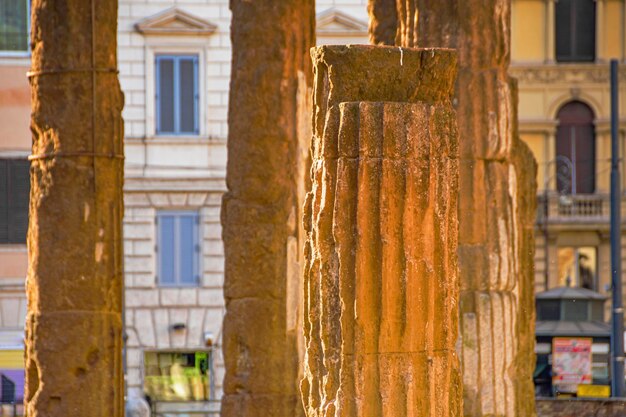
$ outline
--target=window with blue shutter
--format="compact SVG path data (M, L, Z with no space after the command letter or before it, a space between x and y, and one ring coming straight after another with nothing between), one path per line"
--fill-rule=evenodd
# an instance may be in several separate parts
M30 183L29 163L27 160L13 159L0 159L0 244L22 244L26 242L26 238L28 226Z
M199 216L197 212L172 211L160 211L157 216L158 243L157 247L158 281L161 286L197 286L200 281L200 249Z
M168 134L175 135L195 135L199 133L199 103L198 80L198 55L156 55L156 133L162 135Z

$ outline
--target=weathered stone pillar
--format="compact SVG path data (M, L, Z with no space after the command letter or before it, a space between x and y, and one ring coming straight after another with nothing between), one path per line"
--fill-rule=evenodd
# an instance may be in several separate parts
M525 219L532 217L536 190L534 174L536 166L526 145L518 138L516 105L517 99L516 83L507 73L510 60L510 0L397 0L399 21L397 42L402 46L444 47L457 48L459 56L459 71L456 92L460 142L459 255L461 290L461 346L464 388L464 411L466 416L530 416L534 414L534 393L532 387L534 326L533 277L532 257L527 255L534 250L532 227L528 227Z
M29 74L32 94L32 132L30 219L28 236L29 266L27 283L28 313L26 323L26 373L25 407L28 417L65 417L69 416L120 417L124 415L122 360L122 240L123 126L121 115L123 97L118 83L116 46L117 28L117 0L32 0L32 70Z
M454 111L451 104L456 64L455 53L449 50L422 50L367 46L326 46L314 49L315 81L315 99L312 190L307 199L304 222L308 233L305 270L305 338L307 351L302 391L307 417L453 417L461 414L461 382L459 365L455 350L458 332L457 200L458 185L457 135Z
M230 95L227 181L228 191L223 200L222 217L225 258L225 284L226 316L224 322L223 347L226 370L222 411L223 417L296 417L304 414L298 391L298 382L301 376L299 354L302 349L302 333L300 266L303 239L299 222L309 164L311 64L308 51L314 44L314 0L253 1L232 0L230 4L233 16L231 31L233 54Z

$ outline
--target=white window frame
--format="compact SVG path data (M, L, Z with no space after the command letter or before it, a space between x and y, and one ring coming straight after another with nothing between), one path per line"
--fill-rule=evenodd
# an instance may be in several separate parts
M27 4L27 11L26 15L27 19L26 25L28 29L27 32L27 50L23 51L8 51L0 49L0 58L21 58L30 57L31 53L30 45L31 19L30 15L31 13L31 0L25 0Z
M207 41L204 37L193 38L180 36L172 37L151 36L145 38L146 42L145 49L145 63L146 67L145 78L145 110L146 136L152 138L194 139L207 137L207 96L206 73ZM198 134L157 134L156 129L156 55L198 55Z
M173 97L174 101L172 111L172 117L174 124L172 132L166 132L162 130L156 133L159 137L166 136L171 136L198 135L199 131L199 97L200 95L198 81L198 75L199 57L195 55L170 54L166 55L158 54L155 59L157 63L160 59L167 60L171 60L173 65ZM180 65L183 60L187 61L191 60L194 64L193 75L193 104L194 132L183 132L180 126L181 120L180 99L181 91L179 83L180 79ZM156 99L156 115L155 122L157 126L160 124L159 118L160 112L158 107L160 103L158 103L160 99ZM157 64L155 68L157 74L155 88L158 92L160 80L159 67Z

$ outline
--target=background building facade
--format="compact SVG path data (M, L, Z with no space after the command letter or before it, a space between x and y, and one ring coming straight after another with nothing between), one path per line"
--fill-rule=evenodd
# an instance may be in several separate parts
M610 169L610 114L609 59L626 60L626 15L623 0L567 0L561 1L513 0L512 73L519 81L519 124L521 136L532 149L539 165L538 183L539 201L538 226L536 238L536 291L542 291L571 282L571 286L581 286L606 294L610 285L609 211ZM622 157L624 153L626 78L626 69L622 65L620 97L620 140ZM622 164L622 189L626 178Z
M118 52L120 79L125 96L125 217L124 222L126 291L127 373L128 395L149 395L154 402L216 409L224 371L220 345L223 311L223 252L221 240L220 209L225 183L227 116L231 56L229 0L119 0ZM626 5L620 0L513 0L511 73L519 79L519 120L521 136L531 147L539 164L538 178L540 203L536 243L536 291L563 285L585 286L607 295L610 281L609 236L609 116L608 59L617 58L626 63ZM24 287L27 265L25 238L29 189L27 156L30 152L30 92L26 75L30 65L28 46L28 0L5 0L0 6L0 371L19 385L25 303ZM317 0L318 44L367 43L367 0ZM621 103L622 120L626 120L626 77L622 76ZM620 124L623 154L626 122Z

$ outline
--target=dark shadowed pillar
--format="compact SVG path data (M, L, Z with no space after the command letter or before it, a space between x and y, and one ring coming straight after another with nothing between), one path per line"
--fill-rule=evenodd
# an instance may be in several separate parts
M314 0L251 1L232 0L230 4L233 16L231 31L233 54L230 95L227 181L228 191L223 200L222 218L225 253L225 284L226 315L224 321L223 349L226 369L222 410L223 417L295 417L303 414L298 388L300 373L302 311L301 300L301 278L302 236L300 222L309 164L311 67L309 50L314 44Z

